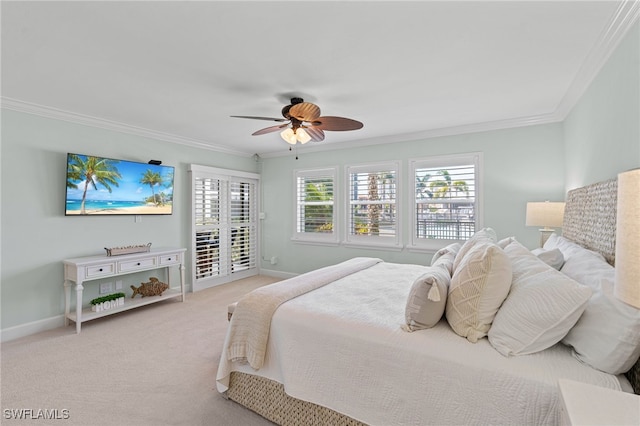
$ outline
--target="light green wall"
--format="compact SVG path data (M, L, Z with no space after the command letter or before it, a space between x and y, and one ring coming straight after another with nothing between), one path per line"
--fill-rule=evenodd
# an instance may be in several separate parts
M152 242L154 247L173 246L188 247L190 243L190 184L187 167L192 163L257 172L256 162L250 157L238 157L66 122L2 109L1 198L2 215L1 324L3 329L61 315L64 311L62 259L104 253L104 247ZM65 217L66 152L83 153L143 162L153 158L175 167L175 208L173 216L143 217L141 223L135 223L133 216L111 217ZM125 289L131 284L138 285L149 276L149 272L124 278ZM98 285L86 285L85 302L97 296ZM189 266L186 271L187 282L192 273Z
M299 161L293 156L263 159L262 169L263 193L263 211L267 214L263 224L263 258L268 259L275 255L279 260L275 266L263 261L262 268L274 270L299 273L340 261L353 256L367 256L380 257L387 261L424 264L431 259L432 254L403 251L389 251L317 246L294 243L290 240L293 231L292 224L294 219L293 192L293 170L337 165L344 176L344 165L391 160L400 160L402 165L401 184L404 189L410 188L408 173L408 159L438 155L473 152L483 152L484 225L493 227L501 237L515 235L524 243L532 248L538 244L539 236L537 229L528 228L524 225L526 201L564 200L564 186L562 125L559 123L429 139L417 141L305 154L304 148L298 149ZM403 225L404 245L409 241L410 205L409 200L403 200L406 207L402 218Z
M627 34L565 121L566 173L566 190L616 177L618 173L634 168L640 167L640 21Z

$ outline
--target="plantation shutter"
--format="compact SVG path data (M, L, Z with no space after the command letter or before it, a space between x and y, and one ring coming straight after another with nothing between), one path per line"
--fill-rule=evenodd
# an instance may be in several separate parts
M349 184L348 224L347 241L351 243L358 243L370 245L399 245L398 219L397 202L399 165L395 162L375 165L352 166L348 168Z
M230 246L231 266L231 273L237 273L251 269L256 268L257 248L257 219L256 196L256 183L240 181L232 181L230 184L230 234L231 242Z
M330 243L337 242L336 212L335 205L335 194L337 169L332 167L327 169L302 170L295 172L295 219L294 240L300 240Z
M227 245L220 245L221 235L225 218L223 213L225 197L220 195L226 192L226 182L216 178L200 177L195 177L193 194L194 200L194 222L196 230L195 235L195 271L196 281L227 274L226 263L221 263L220 259L225 257L226 253L221 257L220 249L225 250Z
M472 236L478 228L479 218L479 155L461 155L459 156L446 156L414 161L413 168L415 199L413 239L415 244L419 245L421 241L434 240L446 240L455 241L466 240Z

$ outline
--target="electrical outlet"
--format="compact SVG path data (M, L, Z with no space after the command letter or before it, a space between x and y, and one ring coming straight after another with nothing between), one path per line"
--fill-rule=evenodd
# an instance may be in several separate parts
M111 292L112 291L113 283L111 282L100 283L99 294L107 294Z
M121 290L123 287L123 282L122 280L118 280L116 281L115 282L115 290Z
M277 264L278 260L277 256L273 256L272 258L271 256L270 263L273 265Z

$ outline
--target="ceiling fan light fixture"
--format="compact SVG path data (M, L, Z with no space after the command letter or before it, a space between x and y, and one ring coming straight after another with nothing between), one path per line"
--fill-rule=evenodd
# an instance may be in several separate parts
M293 130L294 129L288 128L281 132L281 137L288 143L292 145L294 145L297 143L297 139L296 135Z
M311 136L303 129L299 128L296 133L297 139L301 144L305 144L311 140Z
M291 128L288 128L281 132L281 136L288 144L294 145L298 142L305 144L311 140L311 136L307 132L300 128L295 130Z

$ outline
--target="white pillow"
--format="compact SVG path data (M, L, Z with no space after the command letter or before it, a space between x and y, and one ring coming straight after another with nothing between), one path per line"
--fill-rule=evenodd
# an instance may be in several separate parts
M446 267L449 272L450 276L453 274L453 266L455 258L461 247L461 243L453 243L437 251L434 255L431 262L431 266L442 265Z
M468 251L469 252L478 242L490 242L497 243L497 236L495 231L491 228L483 228L482 230L478 231L468 240L464 243L458 252L455 259L453 267L454 273L462 259Z
M592 292L588 287L583 286L542 262L526 248L517 241L513 241L503 249L511 261L513 269L513 280L510 293L499 310L488 333L489 341L496 350L505 356L530 354L544 350L560 341L577 321L584 310Z
M544 251L552 250L557 248L562 252L564 260L568 260L572 256L577 253L587 251L600 258L606 261L604 257L600 254L596 252L587 249L569 240L562 236L552 233L545 243L543 247Z
M504 249L507 245L514 241L515 241L515 237L511 236L506 238L505 238L497 242L497 244L500 248Z
M449 271L444 265L431 267L430 270L415 280L409 294L405 310L405 324L402 326L403 330L410 332L417 330L430 328L439 322L444 313L446 304L448 288L451 278Z
M628 371L640 357L640 311L616 298L613 293L615 278L615 271L613 267L590 252L586 251L573 256L566 262L561 271L570 277L592 289L593 293L583 314L577 323L561 342L573 347L575 357L597 369L615 375Z
M479 242L468 251L455 270L451 281L446 309L446 317L454 332L474 343L486 335L490 328L497 311L509 292L512 278L511 263L503 250L494 243L488 242Z
M559 248L548 250L543 250L538 252L532 251L538 258L548 265L557 270L560 270L565 260L563 254Z

